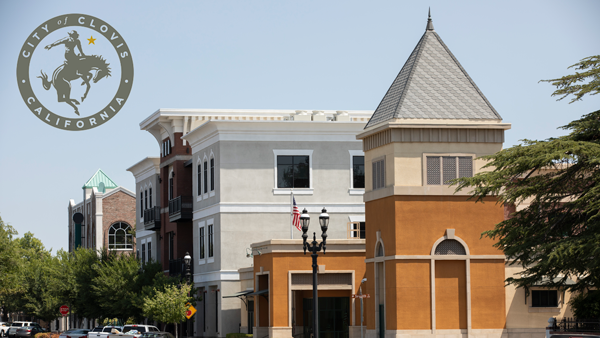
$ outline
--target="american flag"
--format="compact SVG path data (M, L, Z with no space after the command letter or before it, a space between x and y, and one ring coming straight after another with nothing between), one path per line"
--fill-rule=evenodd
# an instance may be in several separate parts
M296 204L295 198L293 198L293 209L292 213L293 217L293 224L299 231L303 231L301 230L300 219L300 213L299 209Z

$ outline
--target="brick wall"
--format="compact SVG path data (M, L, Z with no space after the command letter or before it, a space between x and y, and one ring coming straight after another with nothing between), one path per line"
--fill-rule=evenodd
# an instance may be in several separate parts
M135 228L136 222L136 198L129 195L123 192L119 191L107 197L103 198L102 207L103 219L102 217L103 241L102 246L108 248L108 231L111 225L117 222L124 222L128 224L133 228ZM133 254L136 250L135 243L135 235L134 237L134 243Z

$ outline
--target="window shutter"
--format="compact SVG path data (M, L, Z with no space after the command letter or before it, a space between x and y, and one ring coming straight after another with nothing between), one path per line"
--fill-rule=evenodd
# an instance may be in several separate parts
M472 177L473 175L473 162L472 157L460 157L458 158L459 162L459 173L458 171L459 178L468 177Z
M427 184L430 185L439 185L441 184L440 177L440 157L429 157L428 155L427 160Z
M451 179L455 179L457 174L456 169L456 157L444 157L442 158L443 170L443 182L446 186Z

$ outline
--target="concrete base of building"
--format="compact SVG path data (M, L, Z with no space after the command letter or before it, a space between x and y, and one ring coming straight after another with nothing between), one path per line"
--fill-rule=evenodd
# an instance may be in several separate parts
M361 330L360 332L361 327L359 326L350 326L349 329L349 338L361 338ZM363 333L362 337L365 338L366 338L366 326L363 326Z
M538 329L516 328L511 329L478 329L440 330L386 330L385 338L465 338L544 338L546 333L545 328ZM377 330L366 330L365 338L377 338ZM355 336L351 328L350 338L355 338L360 337L360 327L355 331L359 334Z

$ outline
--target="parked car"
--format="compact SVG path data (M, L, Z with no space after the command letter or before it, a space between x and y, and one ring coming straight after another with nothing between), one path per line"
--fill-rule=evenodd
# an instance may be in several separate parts
M107 335L110 334L112 329L117 329L120 333L123 329L123 326L99 326L90 331L87 336L89 338L106 338Z
M158 332L153 331L151 332L146 332L141 335L141 338L174 338L174 337L171 333L167 332L158 331Z
M16 322L12 322L7 334L7 337L12 338L16 338L17 329L26 326L36 326L41 328L38 323L33 322L15 321Z
M59 338L87 338L88 333L92 330L86 329L82 329L72 328L60 334Z
M111 333L105 338L131 338L131 337L135 338L139 338L143 333L150 332L160 332L158 328L154 326L150 325L136 324L131 325L125 325L120 333L115 334Z
M33 337L38 333L43 332L43 329L38 325L33 325L29 326L24 326L17 329L16 333L16 337L19 338L24 338Z
M4 337L7 336L9 328L10 328L10 323L6 322L0 322L0 337Z

